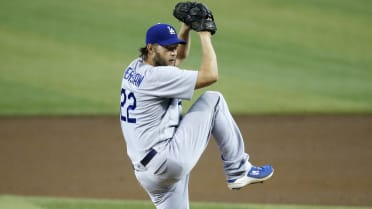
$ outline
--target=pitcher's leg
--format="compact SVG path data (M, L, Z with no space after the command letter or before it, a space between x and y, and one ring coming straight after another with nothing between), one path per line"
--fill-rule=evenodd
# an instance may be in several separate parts
M246 153L245 148L244 141L239 128L232 116L223 95L217 92L212 92L218 95L220 99L218 104L212 133L221 152L221 157L224 163L224 169L227 179L229 179L245 175L246 171L250 169L251 165L248 160L249 160L249 155Z
M212 131L214 137L221 152L224 165L225 173L228 179L244 175L251 165L248 163L248 154L245 153L243 139L239 130L229 111L226 103L222 95L217 92L207 91L197 100L187 113L180 124L172 141L171 142L170 151L171 155L176 157L179 162L185 166L185 171L189 172L195 165L204 151L209 141L210 135Z
M213 128L215 113L216 106L218 102L218 97L211 98L206 98L204 93L193 105L185 115L180 123L174 136L170 142L169 149L169 157L173 156L175 161L180 163L184 169L184 173L188 174L196 164L202 154L206 148L208 144L212 128Z
M249 155L244 152L244 143L239 129L234 120L222 95L218 93L214 94L219 94L220 99L217 107L214 124L212 132L222 154L222 158L224 163L224 169L227 177L228 187L231 189L239 189L247 185L264 181L270 178L273 174L274 171L271 165L265 165L260 167L252 166L248 160Z

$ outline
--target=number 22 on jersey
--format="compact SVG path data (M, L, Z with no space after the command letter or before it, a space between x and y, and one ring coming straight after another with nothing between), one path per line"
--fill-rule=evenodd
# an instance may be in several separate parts
M121 91L121 103L120 107L121 121L127 122L130 123L136 123L136 118L134 118L130 116L132 111L134 111L136 108L136 98L133 92L127 92L126 89L122 88Z

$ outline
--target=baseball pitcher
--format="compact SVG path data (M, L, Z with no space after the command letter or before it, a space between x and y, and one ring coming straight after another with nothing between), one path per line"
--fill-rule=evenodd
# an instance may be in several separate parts
M199 97L186 114L182 117L182 99L190 100L195 90L211 85L218 80L218 68L216 54L212 44L211 38L217 30L212 13L204 4L195 2L180 2L175 7L173 15L183 23L178 36L175 27L168 24L159 23L152 26L147 30L144 48L140 48L140 56L132 61L126 69L122 77L120 111L121 126L127 148L127 153L132 162L136 178L149 195L157 209L189 209L188 183L190 173L207 147L211 133L216 141L221 154L221 158L228 189L239 189L249 184L265 181L273 175L273 168L269 165L257 167L252 165L249 160L249 155L245 152L243 139L239 129L228 109L225 99L221 93L212 91L207 91ZM200 40L202 53L201 62L198 70L186 70L179 67L183 60L188 57L190 48L190 34L191 30L196 31Z

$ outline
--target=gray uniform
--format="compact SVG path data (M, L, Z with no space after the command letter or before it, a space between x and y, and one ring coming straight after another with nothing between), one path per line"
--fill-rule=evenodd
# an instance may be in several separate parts
M240 132L230 113L223 96L217 92L207 91L197 100L186 114L182 118L182 99L191 100L197 79L197 71L184 70L171 66L160 66L156 67L144 63L141 58L137 58L126 69L122 80L120 117L122 130L127 147L127 152L133 164L136 178L149 195L151 199L158 209L189 209L188 187L189 175L207 146L212 133L221 153L226 179L230 179L244 176L251 165L248 160L248 154L244 152L244 143Z

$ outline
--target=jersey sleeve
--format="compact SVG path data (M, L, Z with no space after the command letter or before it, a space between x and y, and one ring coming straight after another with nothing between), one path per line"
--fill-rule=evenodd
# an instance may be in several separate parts
M143 90L148 94L155 96L171 98L177 98L190 100L192 97L195 88L197 77L198 72L191 70L183 70L176 67L169 66L153 67L147 72L145 76L146 80L141 88Z

